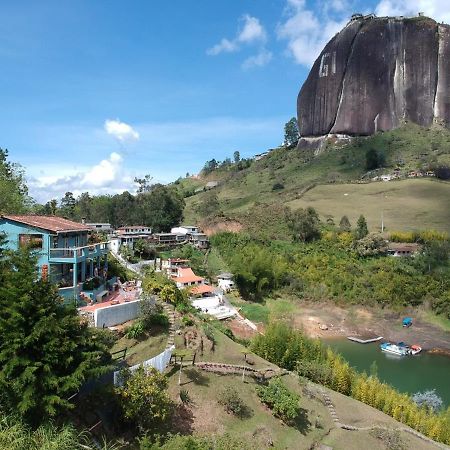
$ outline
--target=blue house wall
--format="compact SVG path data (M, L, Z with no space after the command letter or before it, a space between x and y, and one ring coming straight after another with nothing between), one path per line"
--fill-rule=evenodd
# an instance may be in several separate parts
M79 299L80 289L79 283L84 281L87 277L91 277L96 273L102 276L101 257L107 257L108 247L105 243L89 245L87 231L72 231L55 233L51 231L14 221L0 216L0 233L6 233L6 248L12 250L19 250L22 241L25 245L29 240L42 239L42 245L34 250L40 275L42 275L44 266L51 282L60 282L63 278L68 286L60 289L60 294L67 300ZM108 266L105 258L104 268ZM55 274L58 279L52 279Z

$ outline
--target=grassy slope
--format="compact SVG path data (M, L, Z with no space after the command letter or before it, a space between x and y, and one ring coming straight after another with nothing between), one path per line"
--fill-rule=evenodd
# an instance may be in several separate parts
M386 169L380 173L388 173L400 164L402 172L428 166L429 163L450 164L450 131L436 128L425 129L411 124L399 129L385 133L381 133L366 139L357 139L344 146L330 145L318 156L314 157L310 151L277 149L261 160L254 162L250 168L240 172L218 171L214 172L215 179L222 180L222 184L216 189L222 210L226 216L237 219L246 225L258 222L260 226L277 230L277 223L270 222L270 217L280 215L278 210L273 211L272 206L280 207L286 205L295 207L309 205L316 206L322 215L331 215L338 219L345 213L353 217L366 212L372 225L378 224L382 196L377 194L387 189L386 203L392 203L392 207L387 208L388 226L392 229L436 228L449 230L450 224L448 209L445 202L450 194L450 184L431 180L406 180L400 183L371 183L369 188L365 185L356 184L343 187L339 184L358 181L365 173L365 153L370 148L384 151L386 158ZM201 202L204 194L200 193L186 199L185 219L192 222L200 220L195 211L195 206ZM352 190L352 208L348 208L348 198L343 196L342 190ZM276 182L284 184L284 190L271 191ZM317 203L323 196L332 198L328 203ZM319 186L305 193L307 189L317 184L326 186Z
M173 399L178 402L180 388L188 391L193 403L183 415L175 417L175 424L185 433L192 433L202 435L228 433L245 437L258 445L258 449L271 448L268 444L270 438L277 449L309 449L315 443L321 442L330 445L334 448L351 449L370 448L374 450L386 449L385 445L365 431L347 431L336 428L328 410L323 403L316 385L305 381L300 382L296 376L292 375L283 376L284 383L292 390L300 395L301 416L294 426L287 426L272 416L271 412L259 401L255 390L256 384L252 379L247 378L245 384L240 376L223 376L201 371L188 366L184 369L181 378L181 386L178 386L178 371L175 366L169 374L169 391ZM336 406L336 410L345 423L361 426L382 425L400 429L402 425L383 413L350 398L326 389ZM196 360L220 362L234 364L245 364L241 351L242 347L215 329L217 343L214 353L205 345L204 355ZM233 386L252 412L249 418L240 419L226 413L218 401L219 392L227 386ZM433 446L405 433L400 434L407 447L420 450L433 449ZM252 361L255 368L266 368L274 366L256 355L251 354L247 357ZM313 396L304 395L303 386L307 386ZM182 347L181 339L177 339L176 343Z

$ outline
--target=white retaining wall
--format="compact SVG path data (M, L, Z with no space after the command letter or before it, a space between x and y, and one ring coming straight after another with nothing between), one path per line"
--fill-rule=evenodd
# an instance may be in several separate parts
M138 317L140 312L140 299L116 305L112 305L97 309L94 312L94 321L95 327L101 328L104 327L108 327L118 325Z

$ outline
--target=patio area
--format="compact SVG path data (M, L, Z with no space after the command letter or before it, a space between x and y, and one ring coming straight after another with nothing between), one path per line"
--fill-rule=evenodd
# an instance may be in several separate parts
M236 309L223 299L222 295L218 294L204 297L192 300L192 306L197 309L206 314L211 315L220 320L226 319L235 316L237 313Z

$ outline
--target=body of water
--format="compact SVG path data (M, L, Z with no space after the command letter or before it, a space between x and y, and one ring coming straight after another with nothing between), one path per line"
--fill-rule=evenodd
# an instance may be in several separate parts
M375 360L379 379L390 384L402 392L413 394L420 391L435 389L437 394L441 397L446 407L450 405L450 357L446 356L429 354L422 352L418 355L401 357L384 353L379 348L379 342L367 344L354 343L346 339L335 339L324 341L334 350L338 352L358 371L370 373L370 368Z

